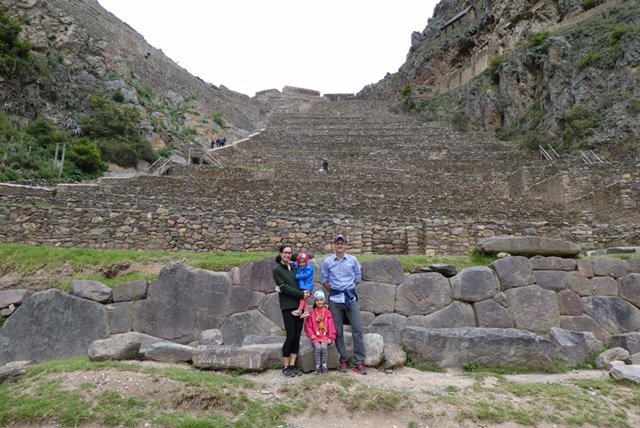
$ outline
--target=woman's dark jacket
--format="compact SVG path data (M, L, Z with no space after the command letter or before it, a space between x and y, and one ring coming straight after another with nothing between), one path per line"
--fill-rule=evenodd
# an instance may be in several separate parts
M303 291L299 290L296 277L296 269L292 267L290 271L284 264L279 263L273 270L273 276L276 286L280 286L279 301L281 310L293 310L298 308L300 299L304 298L304 294Z

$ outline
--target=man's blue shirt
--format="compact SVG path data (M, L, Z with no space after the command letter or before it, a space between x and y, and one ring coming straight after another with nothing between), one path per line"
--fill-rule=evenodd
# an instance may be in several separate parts
M346 252L342 260L338 259L335 253L323 261L321 272L321 280L322 284L329 283L332 290L343 291L352 288L362 280L361 267L357 259ZM344 303L344 293L336 295L331 295L330 300L337 303Z

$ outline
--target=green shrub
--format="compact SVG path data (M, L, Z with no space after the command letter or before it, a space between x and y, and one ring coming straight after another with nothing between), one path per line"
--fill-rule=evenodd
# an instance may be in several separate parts
M139 160L139 155L133 143L125 139L102 139L97 141L98 147L103 156L104 160L125 167L136 167Z
M69 138L67 134L55 128L51 121L41 117L35 120L27 126L24 130L25 133L33 137L38 144L42 147L49 147L52 151L56 144L65 141Z
M406 85L402 90L400 94L401 98L406 98L411 94L412 90L411 85Z
M125 167L135 167L141 158L149 162L155 161L156 157L149 142L143 139L139 129L140 116L136 108L129 106L120 107L110 100L101 96L95 96L90 99L92 110L91 114L80 119L79 121L85 135L96 140L104 161L112 162Z
M456 131L465 133L469 131L470 128L469 123L468 116L463 112L458 111L453 114L451 122L453 127Z
M579 69L583 69L587 67L592 67L599 63L601 59L601 54L597 52L591 51L583 55L578 64Z
M614 28L613 28L610 34L610 44L613 45L617 44L620 40L629 30L630 29L626 26L618 26Z
M50 83L51 76L48 67L48 61L41 55L36 55L32 50L31 42L19 36L22 30L22 25L20 21L9 16L4 7L0 6L0 73L4 73L10 76L15 76L21 81L39 81L40 85Z
M504 60L503 56L497 56L493 58L492 58L489 64L489 71L493 74L497 73Z
M603 0L583 0L583 6L584 10L588 10L593 8L599 5L602 1Z
M566 112L560 123L562 131L563 141L568 148L579 148L583 146L586 138L590 136L599 127L601 119L601 115L594 109L583 107L576 107Z
M112 99L116 102L120 103L124 102L125 98L123 93L121 90L117 90L112 96Z
M633 112L637 114L640 113L640 98L635 98L631 103L631 108Z
M87 174L97 174L105 169L99 149L90 141L86 137L77 141L66 153L66 159L72 162L83 172Z
M216 113L213 118L214 123L218 124L223 130L226 129L227 129L226 121L224 119L222 115L222 113Z
M498 128L495 130L496 138L497 138L502 141L507 141L511 140L515 132L511 129L503 128Z
M537 47L541 45L549 38L550 34L551 33L544 31L546 32L541 32L536 34L528 43L528 46L531 48Z
M172 150L170 148L166 147L161 149L160 149L155 152L156 156L159 157L170 158L172 154Z

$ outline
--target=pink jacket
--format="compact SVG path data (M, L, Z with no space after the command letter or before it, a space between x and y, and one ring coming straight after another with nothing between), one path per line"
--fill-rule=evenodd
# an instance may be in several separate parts
M333 316L326 305L322 309L318 308L313 308L310 313L310 316L306 318L305 325L304 327L306 336L314 343L327 342L334 342L337 336ZM326 330L320 331L323 323Z

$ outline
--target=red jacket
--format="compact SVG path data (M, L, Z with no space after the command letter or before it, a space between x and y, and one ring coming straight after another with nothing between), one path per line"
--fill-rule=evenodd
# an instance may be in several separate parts
M313 343L328 342L335 342L337 335L334 322L333 317L328 307L324 306L323 308L313 308L310 313L310 316L306 318L305 325L305 334ZM324 331L320 331L323 324L325 328Z

